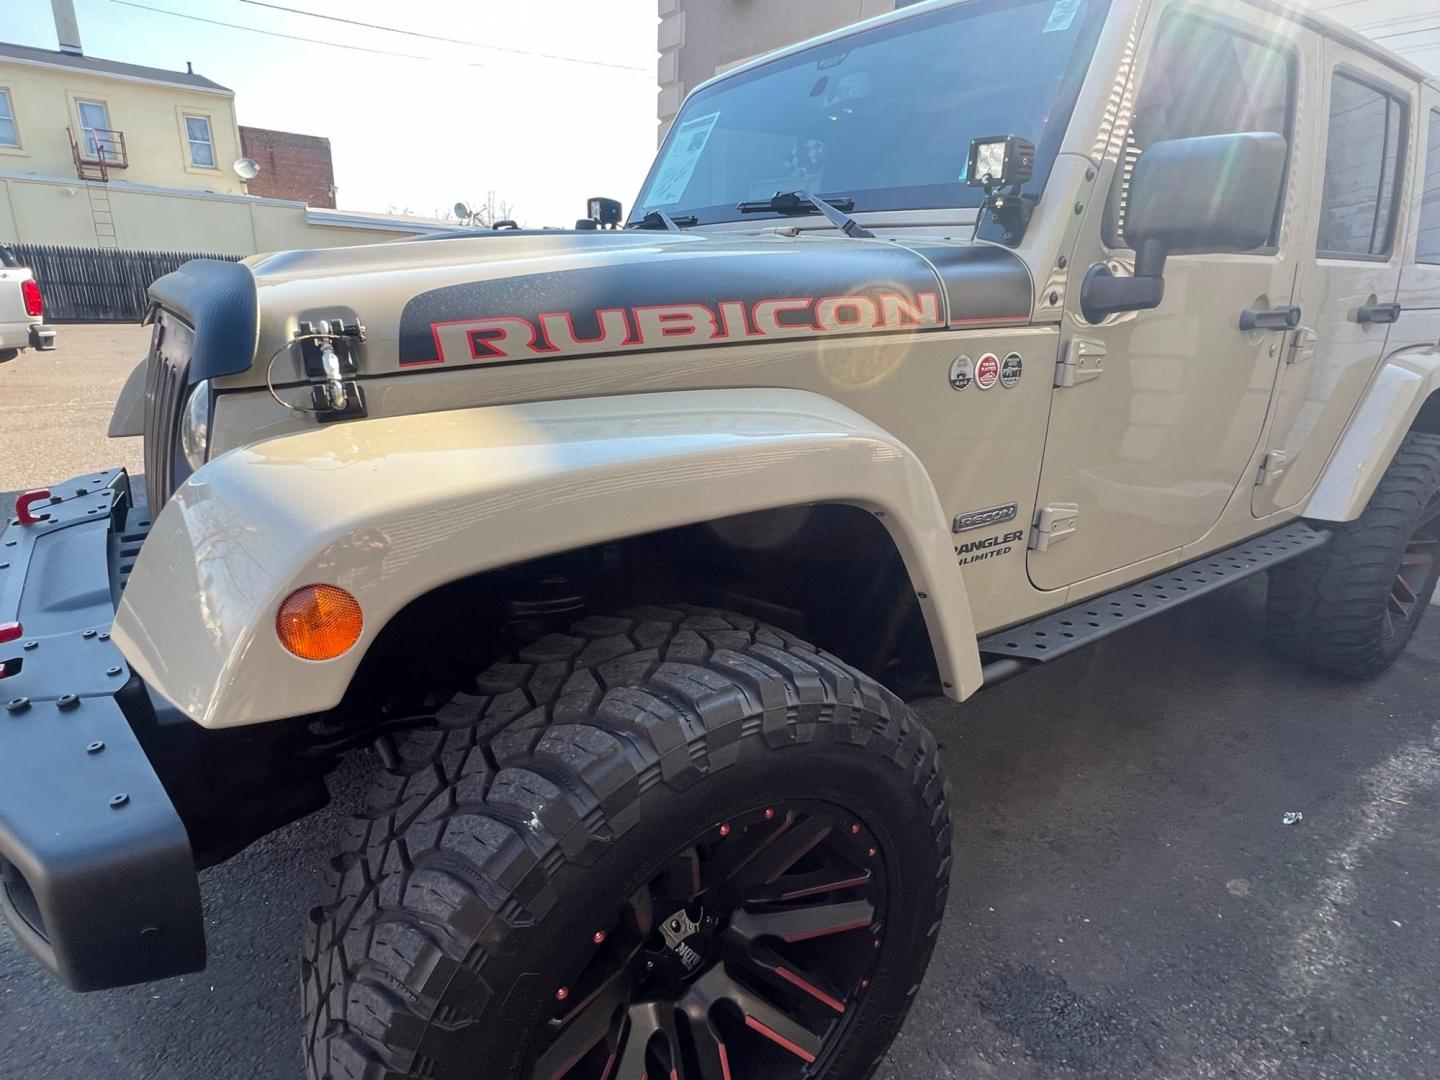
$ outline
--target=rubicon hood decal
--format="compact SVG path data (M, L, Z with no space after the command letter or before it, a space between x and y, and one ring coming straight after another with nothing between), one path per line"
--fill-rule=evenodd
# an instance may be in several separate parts
M940 278L928 260L900 246L808 244L783 247L656 254L606 265L519 275L447 286L414 296L405 306L400 325L399 361L402 366L570 359L579 356L821 336L928 331L947 326L947 306Z

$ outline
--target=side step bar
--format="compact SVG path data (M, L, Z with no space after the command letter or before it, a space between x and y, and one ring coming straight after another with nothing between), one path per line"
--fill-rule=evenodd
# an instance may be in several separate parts
M987 686L1025 670L1025 661L1044 662L1058 658L1097 639L1261 571L1266 570L1326 543L1331 535L1298 521L1240 544L1000 632L983 637L978 646L987 662L983 669Z

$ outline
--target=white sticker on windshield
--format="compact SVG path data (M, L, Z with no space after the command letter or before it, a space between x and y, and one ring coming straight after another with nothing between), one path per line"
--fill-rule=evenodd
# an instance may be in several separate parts
M1083 0L1056 0L1043 31L1045 33L1067 30L1071 25L1082 4Z
M674 204L681 198L693 174L699 159L721 114L717 112L685 121L676 132L664 159L660 165L653 185L646 201L646 206L662 206Z

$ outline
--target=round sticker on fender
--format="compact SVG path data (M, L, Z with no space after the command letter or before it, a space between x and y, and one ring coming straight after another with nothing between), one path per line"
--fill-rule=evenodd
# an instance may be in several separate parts
M986 353L977 362L975 370L975 383L981 390L987 390L994 386L999 379L1000 371L1000 361L994 353Z
M1011 389L1019 384L1023 371L1023 363L1021 355L1015 351L1005 357L1002 363L1000 371L1000 381L1005 388Z
M954 390L964 390L974 381L974 364L969 356L963 354L956 357L952 362L949 372L949 382Z

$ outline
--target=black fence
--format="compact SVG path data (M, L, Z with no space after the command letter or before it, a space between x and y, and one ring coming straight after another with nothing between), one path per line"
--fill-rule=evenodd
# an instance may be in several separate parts
M138 321L147 309L146 289L153 281L194 258L237 260L240 256L179 252L141 251L30 244L8 244L21 265L32 268L43 293L46 322L113 322Z

